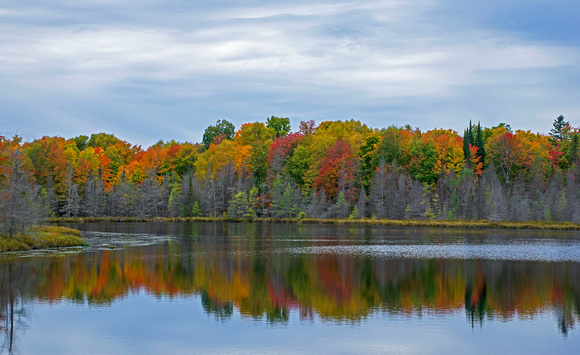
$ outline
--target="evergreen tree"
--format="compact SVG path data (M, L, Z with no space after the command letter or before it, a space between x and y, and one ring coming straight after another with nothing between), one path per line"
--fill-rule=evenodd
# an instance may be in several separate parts
M565 127L570 124L565 120L564 116L560 115L555 119L553 123L553 127L550 131L549 135L551 136L551 140L553 144L555 144L564 140L567 138L564 131Z
M477 147L477 151L476 156L480 158L479 160L483 165L485 168L485 163L486 155L483 138L483 134L482 132L480 123L478 121L478 125L476 131L475 137L474 146Z
M471 168L471 160L470 139L469 135L468 130L464 130L463 143L463 149L465 165L466 167Z
M199 203L196 201L195 201L191 211L191 215L194 217L198 217L201 216L202 213L200 207L199 208Z
M475 141L475 138L473 132L473 126L471 120L470 121L469 126L467 131L468 135L468 142L472 145L474 145Z
M239 192L235 194L229 204L228 211L228 217L233 218L244 218L242 217L251 218L254 216L253 210L248 200L248 196L246 192L239 191Z

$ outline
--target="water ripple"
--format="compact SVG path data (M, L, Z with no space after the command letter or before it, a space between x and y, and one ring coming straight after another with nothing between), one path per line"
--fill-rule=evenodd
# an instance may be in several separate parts
M580 246L575 243L571 245L563 245L555 243L543 243L545 244L517 245L494 244L490 245L468 245L448 244L426 245L363 245L341 246L317 246L280 249L281 253L319 255L324 254L362 256L377 258L408 258L431 259L439 258L446 259L472 259L505 260L540 261L558 262L565 261L580 262Z

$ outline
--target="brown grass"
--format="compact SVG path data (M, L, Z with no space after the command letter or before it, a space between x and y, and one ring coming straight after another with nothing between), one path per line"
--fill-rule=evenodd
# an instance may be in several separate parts
M265 222L288 223L319 224L354 224L396 226L400 226L442 228L470 228L493 229L522 229L545 230L580 230L580 224L569 222L525 221L499 221L477 220L407 220L371 219L367 218L359 219L318 219L306 218L302 219L290 218L279 219L273 218L257 218L253 219L241 218L209 217L177 217L173 218L167 217L150 218L114 217L85 217L83 218L53 218L50 222L69 223L110 222Z

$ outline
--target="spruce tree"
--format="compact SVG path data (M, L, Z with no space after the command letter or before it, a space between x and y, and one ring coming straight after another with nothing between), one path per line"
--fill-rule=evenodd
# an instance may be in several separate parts
M561 115L555 119L553 123L553 127L550 131L549 135L551 136L551 141L555 144L562 141L566 139L564 131L564 128L569 124L565 120L564 116Z
M471 157L470 142L469 131L465 129L463 139L463 149L465 165L467 168L471 168Z
M485 168L485 160L486 156L483 139L483 136L480 123L478 121L478 125L476 131L474 146L478 148L476 155L476 156L480 158L479 160Z

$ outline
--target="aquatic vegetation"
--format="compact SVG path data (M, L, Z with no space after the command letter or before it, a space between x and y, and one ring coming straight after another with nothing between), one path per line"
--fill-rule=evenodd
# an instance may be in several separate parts
M54 248L86 245L86 243L82 238L81 232L77 230L69 228L57 226L38 226L30 228L23 232L15 234L12 238L5 235L0 237L0 251L19 251L37 249Z

